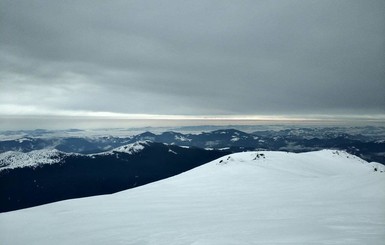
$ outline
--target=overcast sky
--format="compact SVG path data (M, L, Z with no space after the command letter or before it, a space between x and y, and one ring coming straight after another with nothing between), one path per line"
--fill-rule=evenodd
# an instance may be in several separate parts
M0 0L0 114L21 115L91 115L140 114L205 116L233 115L385 115L385 0L295 1L138 1L68 1Z

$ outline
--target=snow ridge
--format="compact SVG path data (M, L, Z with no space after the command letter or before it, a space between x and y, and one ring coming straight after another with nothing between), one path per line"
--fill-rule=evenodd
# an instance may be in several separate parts
M358 157L344 151L336 150L322 150L318 151L301 153L294 153L275 151L260 151L235 153L222 157L208 164L209 165L240 165L256 167L266 170L272 171L276 173L283 172L302 176L306 175L310 177L333 176L342 174L345 175L357 175L370 171L385 172L385 166L381 164L373 162L369 163Z
M130 154L130 155L138 153L144 149L145 147L150 145L151 141L146 140L144 141L140 141L122 146L115 148L107 152L92 154L93 155L111 155L117 153L123 153Z

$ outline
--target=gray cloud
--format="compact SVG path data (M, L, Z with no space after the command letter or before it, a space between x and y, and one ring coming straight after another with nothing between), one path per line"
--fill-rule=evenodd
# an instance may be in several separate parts
M57 110L102 111L125 113L202 115L230 114L384 114L385 109L385 3L381 1L148 1L17 1L2 0L0 11L0 84L0 105L25 106Z

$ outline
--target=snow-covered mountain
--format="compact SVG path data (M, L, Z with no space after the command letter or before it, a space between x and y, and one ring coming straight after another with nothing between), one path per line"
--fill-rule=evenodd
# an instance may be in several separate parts
M0 244L170 244L374 244L383 244L385 235L385 177L383 166L368 162L342 151L323 150L309 153L263 152L247 152L228 155L176 176L136 188L109 195L69 200L17 211L0 214Z
M3 170L10 169L28 167L35 167L39 166L43 164L53 164L58 163L64 159L66 155L72 155L74 154L64 153L59 151L55 149L42 149L24 153L25 152L13 151L9 151L0 154L0 171L5 171Z

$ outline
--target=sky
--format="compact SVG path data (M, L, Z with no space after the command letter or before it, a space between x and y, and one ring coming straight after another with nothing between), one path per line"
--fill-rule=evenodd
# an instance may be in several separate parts
M0 0L0 116L79 116L148 119L189 118L249 118L348 117L385 118L385 1L381 0L263 1L172 1L116 1Z

